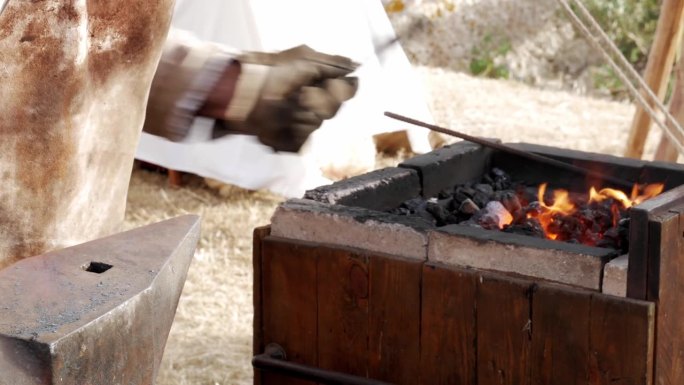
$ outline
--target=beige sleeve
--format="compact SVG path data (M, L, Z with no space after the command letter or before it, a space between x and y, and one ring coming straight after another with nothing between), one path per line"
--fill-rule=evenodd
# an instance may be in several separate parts
M232 99L225 113L225 119L228 121L244 121L256 103L266 78L269 67L264 65L241 63L241 70Z
M151 87L143 130L148 133L176 141L181 140L187 135L197 112L203 105L207 97L234 56L227 52L224 48L214 44L204 42L185 32L172 29L169 34Z
M183 140L188 133L198 110L203 106L209 94L221 77L229 64L238 55L234 52L229 52L226 47L202 41L184 31L172 29L169 34L151 88L143 131L175 141ZM260 64L242 63L235 90L229 105L226 109L224 120L228 123L244 121L256 103L265 80L269 66ZM232 132L220 129L224 125L218 124L213 137L219 137Z

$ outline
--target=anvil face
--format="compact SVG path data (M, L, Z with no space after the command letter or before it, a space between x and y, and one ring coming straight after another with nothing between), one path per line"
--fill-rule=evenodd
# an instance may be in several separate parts
M199 235L199 217L183 216L76 246L25 259L0 271L0 385L87 384L153 384L156 376L187 272Z

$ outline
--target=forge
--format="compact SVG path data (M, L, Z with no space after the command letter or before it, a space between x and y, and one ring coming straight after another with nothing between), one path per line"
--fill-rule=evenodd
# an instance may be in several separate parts
M199 235L199 217L188 215L49 253L24 259L0 270L0 350L0 385L103 384L123 384L150 385L154 383L188 269Z
M267 344L277 343L294 363L392 383L451 383L490 384L506 378L505 383L581 383L590 377L598 382L620 378L632 384L675 383L681 349L678 339L656 339L656 329L668 334L679 327L672 317L684 314L684 302L678 298L682 252L680 213L684 211L684 166L644 161L522 143L509 146L594 171L591 177L464 141L408 160L399 165L308 191L303 199L288 200L277 208L269 227L255 232L255 355L263 352ZM473 195L485 179L492 183L490 198L476 202L479 210L493 201L511 214L509 186L496 185L501 169L509 180L539 191L542 185L542 206L553 207L552 190L565 189L571 196L620 188L633 200L619 213L613 207L620 199L605 196L599 203L611 216L612 233L621 231L625 242L599 242L608 234L605 228L584 242L567 235L567 242L551 239L545 226L541 235L508 228L530 217L513 214L506 224L480 220L486 214L462 211L465 199L476 200ZM647 199L635 199L651 184L661 184L662 191ZM358 358L343 364L331 358L332 348ZM626 186L614 186L605 179L619 180L638 187L633 195ZM273 384L271 374L263 374L254 383ZM286 315L285 302L297 311L298 317ZM313 342L295 342L296 336L309 335Z
M470 226L467 221L457 224L441 223L434 214L432 222L419 214L408 215L396 209L406 207L406 202L431 199L436 203L445 192L453 192L452 201L441 205L455 215L466 197L459 202L457 196L461 186L476 186L494 170L505 170L511 181L534 187L545 185L547 190L564 189L576 194L588 193L593 188L615 187L595 177L589 177L465 142L461 142L409 160L394 168L388 168L307 192L305 199L287 202L279 208L273 219L273 235L308 241L322 241L345 246L362 246L374 251L395 253L458 266L505 272L601 291L605 265L619 256L631 254L624 250L577 243L558 242L550 239L491 230L477 224ZM648 231L649 223L642 218L658 206L676 204L684 190L678 188L684 180L684 168L676 165L648 162L528 144L512 144L515 148L540 154L639 185L662 183L665 193L652 203L635 206L624 214L629 221L629 237L634 263L645 258L639 251L648 248L640 234ZM387 236L396 236L391 245L386 245ZM391 235L384 235L385 227L390 228ZM625 293L627 280L625 275L622 279Z

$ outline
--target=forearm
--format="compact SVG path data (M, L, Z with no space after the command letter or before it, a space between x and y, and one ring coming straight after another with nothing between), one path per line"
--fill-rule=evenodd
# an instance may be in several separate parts
M240 69L231 56L214 45L205 43L179 31L173 31L169 36L151 87L148 103L144 131L148 133L176 141L181 140L187 135L194 119L198 115L211 117L214 112L219 110L221 104L228 105L232 98L234 84L239 75Z
M264 66L241 62L236 59L230 63L217 83L208 96L206 102L198 112L198 115L215 119L218 123L215 127L213 138L235 133L253 135L257 134L245 122L256 103L265 79L268 67Z
M238 79L240 75L241 69L240 63L233 59L225 68L222 74L206 98L205 102L197 112L197 115L217 119L223 119L225 115L226 110L230 104L233 97Z

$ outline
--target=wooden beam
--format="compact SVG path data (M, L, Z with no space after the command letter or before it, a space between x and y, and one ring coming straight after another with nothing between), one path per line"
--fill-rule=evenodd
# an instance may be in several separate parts
M684 19L684 0L664 0L661 7L659 20L644 76L645 82L661 100L663 100L674 61L677 46ZM642 107L637 104L635 114L630 131L625 156L635 158L641 158L643 154L645 141L650 129L651 119L649 115Z

